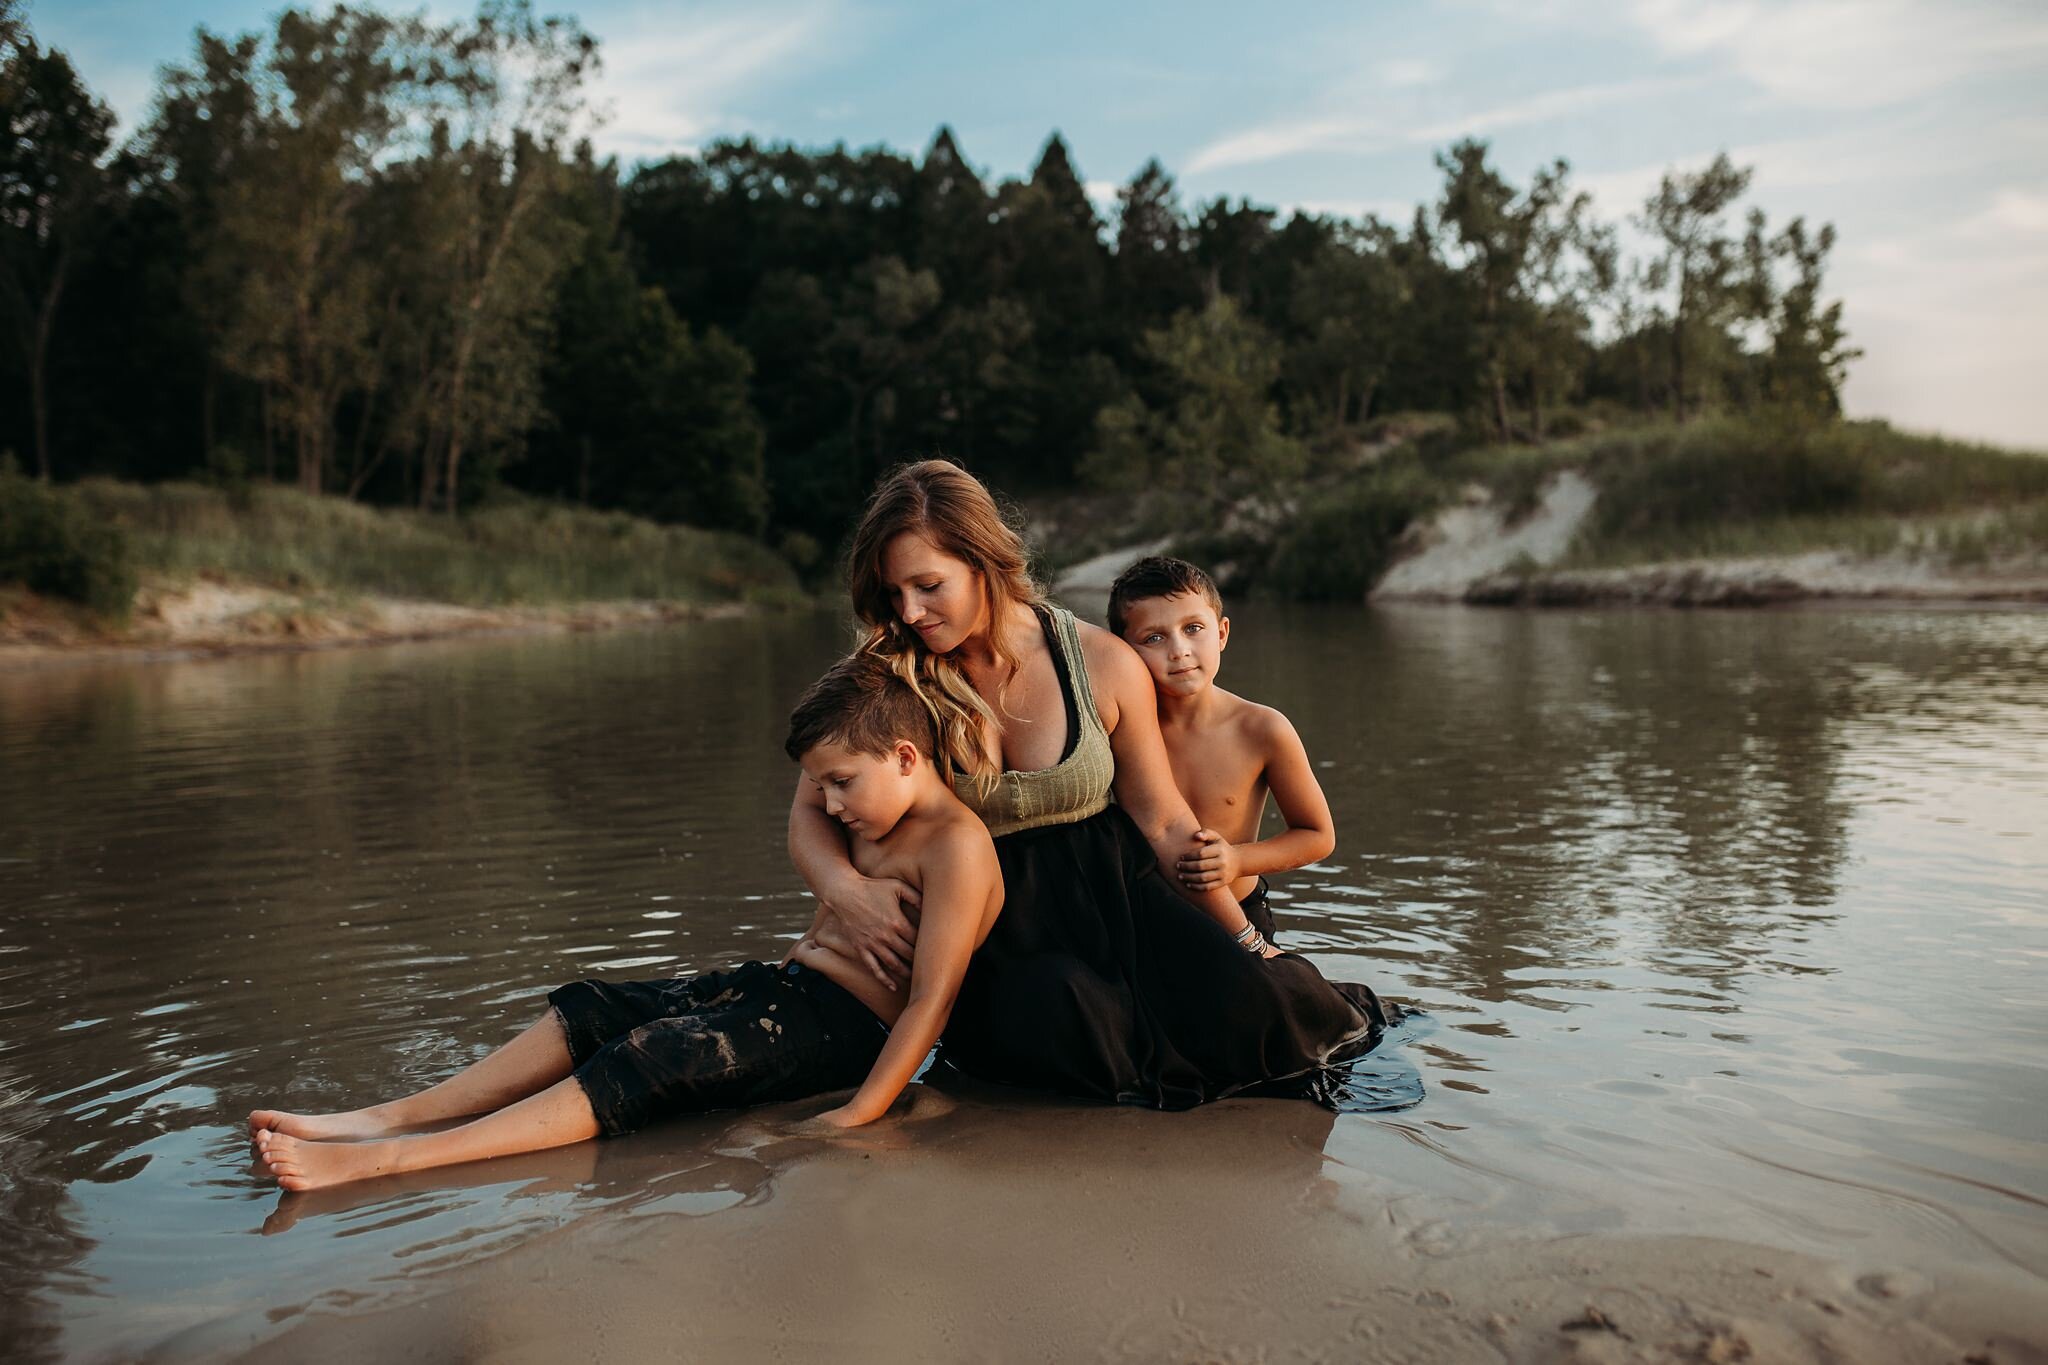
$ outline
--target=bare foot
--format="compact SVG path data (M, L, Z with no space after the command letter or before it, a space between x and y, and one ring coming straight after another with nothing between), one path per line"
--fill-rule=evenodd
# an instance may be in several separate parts
M267 1131L318 1141L354 1141L384 1137L401 1130L397 1126L374 1117L372 1109L330 1114L302 1114L264 1109L250 1112L248 1123L252 1140Z
M294 1191L313 1190L390 1173L394 1165L391 1144L375 1142L358 1143L312 1141L269 1130L256 1135L260 1156L270 1173L284 1189Z

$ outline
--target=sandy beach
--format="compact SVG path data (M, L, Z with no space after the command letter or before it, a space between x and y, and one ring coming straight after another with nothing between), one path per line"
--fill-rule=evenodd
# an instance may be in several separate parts
M158 1358L549 1361L583 1357L893 1361L986 1360L1795 1361L2009 1364L2048 1359L2048 1319L2032 1276L1991 1256L1960 1257L1944 1240L1864 1242L1846 1259L1735 1236L1657 1234L1644 1189L1588 1200L1541 1188L1512 1171L1460 1167L1434 1148L1429 1122L1335 1116L1300 1101L1232 1101L1182 1115L1075 1107L993 1092L953 1098L924 1089L911 1116L829 1145L777 1135L798 1110L672 1125L638 1137L529 1159L523 1178L644 1189L638 1206L584 1219L511 1249L371 1284L308 1286L307 1302L208 1325L159 1346ZM336 1215L394 1192L367 1187L285 1200L272 1230L300 1215ZM1810 1200L1798 1213L1818 1230L1840 1214ZM1739 1231L1741 1221L1707 1211L1690 1221Z
M15 590L0 599L0 669L50 666L76 660L149 660L319 649L451 638L583 631L717 618L750 610L742 603L703 604L667 601L609 601L531 606L478 606L368 595L341 597L310 596L262 586L201 580L188 585L152 585L140 590L130 621L112 628L69 606Z

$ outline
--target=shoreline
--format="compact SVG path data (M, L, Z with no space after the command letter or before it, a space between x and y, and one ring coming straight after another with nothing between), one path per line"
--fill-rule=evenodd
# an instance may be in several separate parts
M612 600L536 605L475 606L386 596L303 594L245 584L203 581L187 585L147 585L139 592L128 625L112 628L79 609L16 589L0 597L0 672L108 662L143 663L364 647L452 639L585 632L737 617L763 610L760 603L745 601Z
M1759 608L1810 605L2048 607L2048 572L2033 564L1967 573L1897 558L1872 559L1832 550L1792 555L1664 561L1617 567L1492 572L1472 581L1450 599L1476 606L1581 607ZM1375 594L1375 600L1430 600L1426 595Z
M2048 1357L2048 1323L2028 1299L2036 1278L2014 1264L1937 1248L1860 1243L1795 1246L1723 1217L1620 1208L1594 1211L1513 1178L1485 1196L1447 1166L1410 1121L1334 1117L1297 1101L1234 1100L1182 1114L1081 1109L1042 1098L919 1093L905 1114L872 1130L833 1141L787 1135L782 1112L721 1116L534 1160L514 1178L637 1193L496 1251L450 1258L371 1286L338 1285L125 1343L158 1358L559 1360L603 1341L606 1354L896 1361L1008 1358L1132 1360L1395 1359L1437 1365L1475 1360L1580 1362L1850 1360L1876 1365L2014 1364ZM283 1201L279 1222L340 1217L403 1189L396 1184ZM716 1169L678 1177L706 1149L719 1155Z

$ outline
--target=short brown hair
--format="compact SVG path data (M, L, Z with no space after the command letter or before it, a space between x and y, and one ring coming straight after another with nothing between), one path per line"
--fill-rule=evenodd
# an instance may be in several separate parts
M836 742L858 753L876 756L887 755L898 741L910 741L929 759L934 753L934 723L929 709L907 682L896 675L885 658L863 649L838 661L807 689L791 713L785 751L795 761L822 744Z
M1126 625L1125 612L1131 604L1145 599L1191 593L1201 594L1218 616L1222 616L1222 601L1215 583L1205 571L1188 561L1168 556L1149 556L1134 563L1115 579L1110 590L1107 612L1110 630L1121 638Z

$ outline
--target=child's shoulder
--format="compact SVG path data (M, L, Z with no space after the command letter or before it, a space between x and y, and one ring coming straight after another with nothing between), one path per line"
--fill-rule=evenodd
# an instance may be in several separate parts
M1215 689L1224 708L1220 719L1246 741L1267 752L1280 745L1300 743L1295 729L1285 714L1275 707L1249 700L1219 687Z
M994 844L984 821L957 799L949 799L944 805L924 818L913 855L921 867L928 868L943 863L958 865L995 865Z

